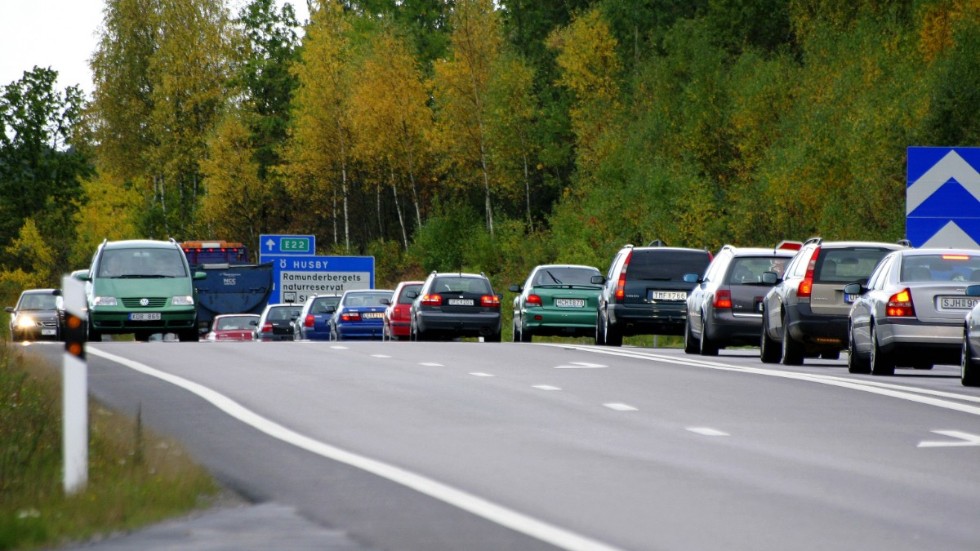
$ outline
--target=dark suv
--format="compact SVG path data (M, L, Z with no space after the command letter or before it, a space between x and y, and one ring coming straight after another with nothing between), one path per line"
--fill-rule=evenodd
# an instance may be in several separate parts
M810 238L786 267L785 275L772 272L764 274L768 282L778 282L766 295L763 301L763 321L761 331L760 354L763 363L782 363L786 365L802 365L805 356L837 359L848 343L848 317L854 297L845 296L844 289L845 284L859 282L864 284L880 260L890 252L906 247L903 243L848 241L825 241L820 238Z
M595 341L597 345L621 346L624 336L647 334L682 335L686 324L686 302L690 290L711 261L711 254L705 250L662 246L657 243L644 247L625 246L614 256L606 276L594 276L591 282L604 285L599 297Z
M755 248L726 245L717 253L705 273L687 299L687 326L685 331L684 350L688 354L716 355L719 349L732 345L758 345L762 316L762 299L775 282L763 282L763 273L780 269L791 259L802 244L796 241L793 248Z

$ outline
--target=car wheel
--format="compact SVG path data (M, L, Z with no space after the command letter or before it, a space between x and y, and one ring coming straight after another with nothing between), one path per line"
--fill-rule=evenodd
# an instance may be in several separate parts
M607 346L621 346L623 341L623 337L621 333L615 325L609 322L608 316L606 316L604 321L603 338Z
M90 325L87 332L87 342L102 342L102 332L92 329Z
M791 338L789 331L788 324L783 323L782 348L782 363L785 365L793 365L795 366L802 365L804 360L804 346Z
M690 323L690 319L689 317L685 323L684 348L684 352L688 354L694 354L698 353L699 342L694 338Z
M714 356L718 355L719 349L718 345L708 337L705 319L705 314L702 313L702 317L701 332L699 346L699 354L703 356Z
M600 346L605 345L604 335L603 334L604 326L603 317L601 313L597 313L596 327L595 332L595 345Z
M864 358L857 352L853 333L853 329L849 327L848 332L848 356L847 363L849 373L856 374L865 374L870 373L870 362L868 358Z
M972 350L969 345L969 342L965 334L964 338L962 355L961 360L961 385L971 387L980 386L980 364L972 360Z
M780 344L769 336L769 328L766 314L764 313L761 333L760 352L760 358L762 362L771 364L780 362L782 353Z
M521 336L519 330L519 326L515 319L515 321L512 326L512 341L516 343L521 341Z
M872 325L871 334L870 338L872 347L870 361L870 370L872 375L894 375L895 363L892 355L881 350L878 338L876 325Z

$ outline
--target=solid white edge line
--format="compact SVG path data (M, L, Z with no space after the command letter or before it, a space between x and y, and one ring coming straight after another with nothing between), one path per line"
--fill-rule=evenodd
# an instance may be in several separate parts
M603 406L616 411L627 412L638 411L638 408L622 403L604 403Z
M731 436L728 433L715 429L708 427L687 427L686 430L690 432L705 436Z
M934 398L924 394L935 394L931 391L869 381L854 380L833 376L792 372L761 368L747 367L693 359L680 359L639 350L635 351L619 350L609 350L571 345L552 345L541 343L545 346L554 346L601 354L658 361L691 367L695 367L752 374L811 382L866 392L980 416L980 407ZM951 394L956 399L972 401L970 396Z
M222 394L202 385L174 375L160 371L138 362L93 348L89 345L87 352L182 388L197 395L238 420L272 437L323 457L349 465L399 484L495 523L542 541L570 551L622 551L615 547L544 522L458 489L400 468L323 443L293 431L259 415Z

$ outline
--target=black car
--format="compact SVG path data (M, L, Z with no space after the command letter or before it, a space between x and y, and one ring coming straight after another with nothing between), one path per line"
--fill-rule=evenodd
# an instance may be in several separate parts
M483 337L486 342L501 342L501 323L500 296L495 294L488 278L482 274L456 273L442 273L432 272L425 281L415 297L410 310L411 323L410 332L412 340L448 339L460 337Z
M255 341L294 341L294 323L298 318L303 305L291 303L268 304L260 317L255 333Z
M707 250L663 246L659 241L645 247L625 246L614 256L606 276L593 276L593 282L604 285L599 297L595 341L597 345L621 346L623 337L644 334L682 335L686 326L687 309L686 304L689 292L699 276L704 273L712 258Z
M30 289L22 292L16 306L4 308L6 312L10 313L10 329L11 339L15 341L56 340L61 340L65 314L60 289Z
M736 247L727 244L715 255L704 276L700 278L687 299L687 321L684 343L684 351L689 354L716 355L719 349L732 345L758 345L762 321L762 305L764 296L775 283L764 281L763 273L778 271L795 255L797 249Z

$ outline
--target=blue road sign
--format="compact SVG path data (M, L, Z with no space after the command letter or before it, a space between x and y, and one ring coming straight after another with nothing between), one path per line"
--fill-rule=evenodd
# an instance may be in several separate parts
M906 223L906 237L914 247L941 247L980 248L980 147L909 147L907 160Z
M273 235L261 234L259 240L259 248L260 262L266 262L271 260L263 257L293 255L314 255L316 251L315 246L315 235Z
M375 281L375 264L373 256L281 256L265 258L273 263L273 288L269 299L269 303L288 302L300 303L313 294L340 294L349 289L373 289Z

